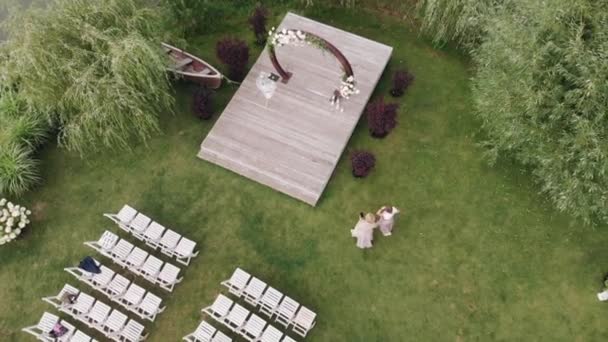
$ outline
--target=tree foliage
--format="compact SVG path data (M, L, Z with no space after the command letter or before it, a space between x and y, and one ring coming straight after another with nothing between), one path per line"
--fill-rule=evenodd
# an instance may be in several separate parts
M474 96L478 112L488 136L486 143L492 161L501 156L511 156L529 166L542 188L560 210L567 211L589 222L596 218L608 221L608 3L589 0L555 0L550 7L541 2L520 0L516 10L502 12L488 20L485 40L473 54L478 69L474 78Z
M418 9L422 18L422 30L431 35L436 43L440 43L448 41L453 41L467 48L472 48L479 44L485 35L488 20L511 4L513 0L420 0L418 3Z
M9 40L7 48L8 58L2 71L3 81L17 86L30 107L49 115L48 119L58 123L60 143L69 149L81 152L101 146L113 146L128 147L132 137L145 140L158 130L158 114L172 108L173 97L165 70L166 61L159 44L163 20L159 9L151 6L143 0L112 0L98 1L76 0L57 0L43 9L30 9L23 14L10 20L8 26Z

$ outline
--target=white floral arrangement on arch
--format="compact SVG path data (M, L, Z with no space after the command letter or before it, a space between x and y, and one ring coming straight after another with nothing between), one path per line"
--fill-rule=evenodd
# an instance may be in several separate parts
M291 30L283 29L279 31L276 30L274 26L269 32L270 41L269 42L272 47L280 47L286 45L298 46L302 46L306 43L310 45L312 42L306 40L307 37L305 33L299 30Z
M306 33L300 30L288 29L277 30L274 26L269 32L269 47L274 50L277 47L281 47L287 45L296 46L311 45L323 51L329 51L324 40L312 34L307 35ZM343 111L342 100L348 100L352 95L359 94L359 89L356 88L356 82L354 76L352 75L347 76L345 71L340 86L329 99L330 104L340 111Z
M31 211L22 206L14 204L3 198L0 201L0 245L3 245L17 238L21 234L23 230L30 222L29 215L31 215Z

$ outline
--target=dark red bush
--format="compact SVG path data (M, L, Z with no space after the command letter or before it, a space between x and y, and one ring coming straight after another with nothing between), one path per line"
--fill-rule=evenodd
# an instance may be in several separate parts
M352 172L355 177L366 177L370 172L375 165L375 161L376 161L375 157L372 153L365 151L355 151L351 154Z
M192 103L194 115L203 120L207 120L211 118L213 114L212 107L212 103L213 91L207 87L201 86L195 92L193 98L193 103Z
M263 5L258 5L252 14L249 18L249 24L250 24L256 39L256 43L259 45L263 45L266 42L267 34L266 24L269 13L267 9Z
M384 137L397 125L396 116L397 116L398 104L394 103L385 103L383 97L380 98L367 104L366 111L370 133L373 137L380 138Z
M216 47L216 51L217 57L229 68L229 77L236 81L240 81L244 78L249 58L249 47L245 41L234 38L225 38L217 42Z
M409 86L413 83L414 79L414 75L409 72L405 70L399 70L394 73L392 83L393 83L393 87L390 92L393 97L398 97L403 95Z

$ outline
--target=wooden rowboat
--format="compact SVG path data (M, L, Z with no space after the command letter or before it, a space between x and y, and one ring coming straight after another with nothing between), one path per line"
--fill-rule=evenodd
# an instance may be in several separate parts
M169 71L179 75L187 80L208 86L210 88L215 89L219 88L222 82L222 74L215 68L208 63L197 57L189 53L165 43L161 43L164 49L170 57L170 64L167 69Z

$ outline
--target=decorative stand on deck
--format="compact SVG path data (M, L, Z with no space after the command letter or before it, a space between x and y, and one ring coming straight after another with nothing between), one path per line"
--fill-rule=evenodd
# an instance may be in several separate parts
M343 71L340 87L334 91L329 101L333 105L342 110L341 103L341 99L348 99L351 95L360 93L356 86L354 74L351 66L349 62L339 49L324 39L314 34L300 30L288 29L283 29L276 32L274 27L269 33L270 37L268 41L268 50L271 62L275 69L281 77L283 83L287 83L293 74L285 70L280 64L276 55L276 48L285 45L299 46L310 45L332 54L339 62Z

